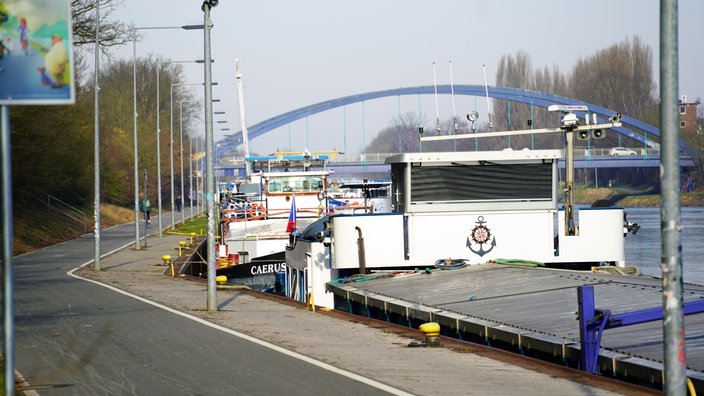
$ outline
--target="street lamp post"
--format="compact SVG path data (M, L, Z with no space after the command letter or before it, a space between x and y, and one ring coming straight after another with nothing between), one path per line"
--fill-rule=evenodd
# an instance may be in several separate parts
M96 6L95 52L94 65L95 69L94 76L94 196L94 268L97 272L101 270L100 243L101 213L100 172L100 116L99 105L100 99L99 90L99 78L100 74L99 70L100 58L100 28L100 5L97 1Z
M135 224L135 250L140 250L139 239L139 186L138 163L138 137L137 114L136 71L136 48L137 28L133 32L133 110L134 132L134 196Z
M192 141L192 137L193 136L189 135L189 204L190 214L191 220L193 217L193 203L192 205L193 199L193 184L192 180L193 176L193 166L192 168L193 162Z
M160 150L160 64L181 63L204 63L204 60L195 60L193 61L158 61L156 67L156 91L157 89L156 98L156 108L157 118L156 122L157 162L158 196L158 229L159 237L162 236L162 200L161 157Z
M203 173L201 163L203 149L202 146L202 139L199 137L196 143L197 145L198 159L196 163L198 172L198 175L196 179L197 201L196 210L199 215L202 211L201 209L202 205L201 199L202 195L202 175Z
M171 219L171 229L174 230L175 228L175 220L174 205L175 201L174 196L174 170L173 147L173 90L174 86L183 85L186 84L176 83L171 85L171 90L170 105L171 109L170 126L170 197Z
M153 30L176 29L191 30L204 29L204 25L183 25L181 26L155 27L138 27L134 28L132 33L133 45L133 100L134 140L134 166L135 188L135 249L139 249L139 183L138 160L138 141L137 110L136 75L136 52L137 30ZM159 232L161 236L161 215L159 218ZM159 152L159 145L157 141L157 151ZM159 194L159 202L161 202L161 194ZM157 121L159 116L157 109ZM161 211L161 207L158 209ZM157 82L158 85L158 77Z
M213 26L210 17L210 11L211 7L217 5L218 0L205 0L201 8L204 14L204 24L206 27L204 31L204 58L206 62L204 69L204 78L205 86L204 90L205 104L206 148L206 188L207 222L207 311L217 311L216 285L216 262L215 239L215 196L214 159L213 152L212 103L211 66L209 61L211 57L210 38L210 30Z
M173 146L173 114L174 110L173 107L174 101L173 94L173 90L175 86L181 86L204 85L201 83L172 83L170 93L170 115L171 113L170 121L170 187L171 223L171 230L175 229L175 218L174 207L175 201L174 192L175 188L174 183L174 169ZM212 60L206 63L208 68ZM213 82L212 85L217 85L217 82Z
M180 206L181 210L181 223L185 222L184 221L185 204L184 183L184 167L183 156L184 152L183 129L183 105L184 99L179 102L180 107L179 111L180 131L180 176L181 180L180 187L181 192L180 196L181 200Z

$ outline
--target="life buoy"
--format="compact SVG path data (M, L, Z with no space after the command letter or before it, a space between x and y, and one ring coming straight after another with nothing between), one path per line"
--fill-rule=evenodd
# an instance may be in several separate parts
M260 215L264 214L265 210L264 206L260 204L258 205L255 204L250 206L250 211L249 209L250 217L256 217Z

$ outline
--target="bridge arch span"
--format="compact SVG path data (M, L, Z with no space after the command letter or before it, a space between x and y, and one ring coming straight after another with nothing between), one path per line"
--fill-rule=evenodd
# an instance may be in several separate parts
M425 86L405 87L364 93L337 98L321 102L290 111L249 126L248 131L249 138L255 138L284 125L311 115L347 105L360 102L387 97L410 95L428 95L435 94L436 88L438 94L450 94L454 91L454 95L479 96L488 96L492 98L533 105L543 108L547 108L552 104L565 105L586 105L590 111L605 119L617 113L612 110L579 100L545 93L514 88L497 87L478 85L433 85ZM617 133L645 144L645 136L628 128L630 126L661 138L659 129L624 114L621 119L624 126L614 129ZM226 138L222 146L234 148L242 143L242 130ZM698 158L698 151L680 139L679 148L694 158Z

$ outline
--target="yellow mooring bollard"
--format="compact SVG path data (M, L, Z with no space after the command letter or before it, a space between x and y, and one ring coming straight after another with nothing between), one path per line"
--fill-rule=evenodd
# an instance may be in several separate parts
M160 258L163 260L163 265L170 265L171 263L171 256L169 255L164 255Z
M186 242L184 241L180 241L178 242L179 248L178 246L179 257L183 256L182 255L182 251L185 250Z
M191 232L190 235L190 244L193 245L196 235L196 233L195 232Z
M429 322L420 324L419 329L425 336L427 342L437 342L440 334L440 325L436 322Z
M407 346L412 347L438 347L442 345L439 339L441 327L437 322L427 322L419 325L419 331L424 334L425 340L421 342L412 342Z
M311 292L309 293L308 294L306 304L306 309L310 308L313 311L311 312L315 312L315 307L314 296L312 292Z

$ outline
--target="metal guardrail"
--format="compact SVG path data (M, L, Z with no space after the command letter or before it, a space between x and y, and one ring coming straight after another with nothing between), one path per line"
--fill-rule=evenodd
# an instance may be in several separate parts
M606 157L617 157L620 155L614 155L610 154L611 148L601 148L581 146L582 147L575 147L575 157L587 157L591 156ZM628 148L633 151L634 151L636 156L651 156L660 157L660 150L652 148L644 148Z
M46 200L43 199L36 196L31 193L27 193L27 196L46 205L49 214L53 213L57 213L75 221L83 225L83 232L87 233L87 214L79 209L69 204L50 194L46 193Z
M84 233L87 232L87 214L79 209L47 193L47 203L49 212L51 213L52 209L78 222L83 224ZM52 207L52 201L54 204ZM82 218L76 217L78 216Z

